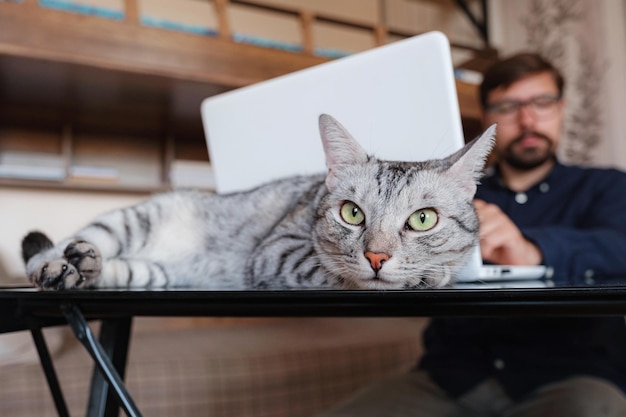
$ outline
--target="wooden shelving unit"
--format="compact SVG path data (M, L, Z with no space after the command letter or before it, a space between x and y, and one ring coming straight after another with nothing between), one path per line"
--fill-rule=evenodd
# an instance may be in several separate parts
M120 180L114 183L98 181L44 181L0 178L0 186L36 187L149 193L169 188L168 172L174 159L208 160L199 110L201 101L209 96L326 62L328 58L312 55L310 22L317 17L307 10L288 10L284 12L300 14L305 43L302 54L232 42L224 12L228 0L214 0L219 19L219 36L210 37L140 25L136 0L125 0L124 20L119 21L39 7L37 0L24 0L20 3L0 0L0 151L46 152L61 155L68 166L96 156L120 171ZM478 119L474 86L459 85L460 100L464 121ZM371 26L373 36L382 41L387 32L383 26ZM130 165L142 165L147 173L144 177L134 175ZM10 139L17 130L21 140Z

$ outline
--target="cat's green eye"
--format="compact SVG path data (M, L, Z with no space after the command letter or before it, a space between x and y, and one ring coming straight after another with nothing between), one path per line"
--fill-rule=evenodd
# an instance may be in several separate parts
M415 211L409 218L407 222L407 227L415 231L426 231L431 229L437 224L438 220L438 214L434 209L430 208L426 208Z
M340 214L342 219L347 223L351 225L360 225L365 221L365 216L361 209L354 203L350 201L345 201L340 209Z

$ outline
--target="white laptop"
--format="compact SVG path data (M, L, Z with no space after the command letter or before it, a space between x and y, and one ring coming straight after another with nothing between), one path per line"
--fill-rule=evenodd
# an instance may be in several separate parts
M368 152L382 159L416 161L444 157L463 147L464 141L448 40L441 32L431 32L353 55L205 99L201 107L202 118L215 177L216 189L221 193L245 190L271 180L293 175L321 173L326 169L322 145L319 137L318 118L321 113L330 114L342 123ZM473 257L460 278L466 280L480 278L480 258ZM490 281L495 279L494 268L490 267ZM517 276L509 273L501 278ZM513 267L500 268L510 272Z
M483 264L480 253L480 248L476 247L470 256L470 259L457 275L454 287L459 288L529 288L546 287L550 285L549 279L552 274L552 270L543 265L533 266L535 265L523 266L495 265Z

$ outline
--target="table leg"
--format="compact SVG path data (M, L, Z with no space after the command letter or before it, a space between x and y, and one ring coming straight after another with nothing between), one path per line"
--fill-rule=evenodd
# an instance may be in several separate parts
M41 364L45 374L49 388L51 392L59 417L69 417L69 412L63 396L61 388L53 364L41 327L37 323L33 322L30 328L34 343L37 349Z
M107 319L103 320L100 330L100 342L106 354L110 359L122 380L125 378L125 374L128 351L131 329L132 317L118 319ZM119 414L119 408L117 399L113 393L109 391L109 384L96 365L93 371L88 408L87 411L87 417L117 417Z
M85 347L94 360L101 373L108 383L113 389L121 406L129 417L140 417L141 415L131 396L126 389L122 380L101 344L95 338L84 317L77 306L71 304L61 306L63 312L74 334Z

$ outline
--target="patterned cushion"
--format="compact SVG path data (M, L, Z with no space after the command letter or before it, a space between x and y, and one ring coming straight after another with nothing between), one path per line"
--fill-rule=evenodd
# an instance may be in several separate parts
M426 321L422 319L394 318L287 318L255 321L233 319L229 324L198 328L172 328L156 331L135 329L132 341L127 374L127 386L143 414L150 417L169 416L261 417L310 416L330 406L370 382L397 372L403 372L412 367L421 351L421 331ZM41 370L37 363L0 366L0 414L14 417L29 416L56 416L55 410ZM85 414L87 391L91 376L90 359L78 342L73 341L55 357L55 365L72 415Z

